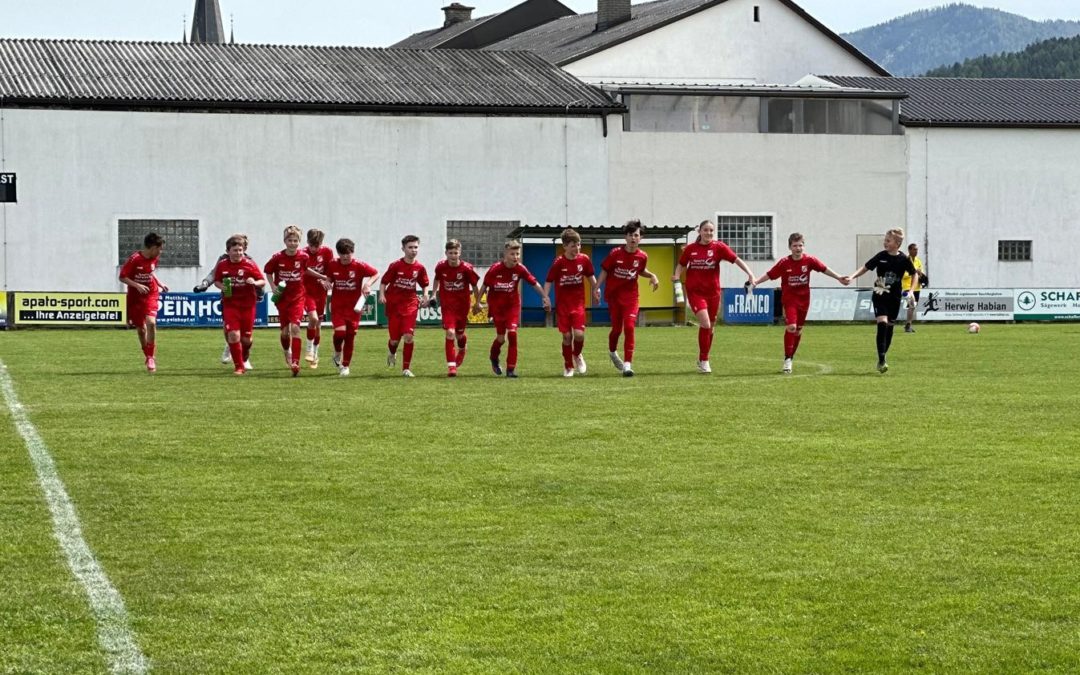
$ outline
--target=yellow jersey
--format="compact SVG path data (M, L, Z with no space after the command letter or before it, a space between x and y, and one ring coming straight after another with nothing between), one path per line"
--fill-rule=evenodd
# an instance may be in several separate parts
M902 291L920 291L921 286L917 277L914 280L914 285L911 274L905 273L902 279ZM923 269L922 263L918 256L916 256L911 258L911 262L918 273L922 273Z

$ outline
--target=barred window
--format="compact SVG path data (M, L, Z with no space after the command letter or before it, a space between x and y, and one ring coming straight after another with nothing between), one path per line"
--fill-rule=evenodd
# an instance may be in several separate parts
M1028 240L998 240L998 261L1032 261L1032 241Z
M743 260L760 261L773 259L773 217L768 215L729 215L717 214L717 238L731 247Z
M164 238L165 243L161 256L159 267L196 267L200 266L199 245L199 220L132 219L123 219L118 221L118 264L122 265L133 252L142 249L145 235L151 232L156 232Z
M510 233L520 226L520 221L471 221L447 221L447 239L458 239L462 245L462 259L480 267L486 267L502 259L505 244Z

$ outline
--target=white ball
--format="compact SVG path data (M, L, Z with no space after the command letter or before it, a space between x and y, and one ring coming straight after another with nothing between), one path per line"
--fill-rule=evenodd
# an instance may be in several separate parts
M974 334L979 333L981 328L977 322L972 322L968 324L968 332Z

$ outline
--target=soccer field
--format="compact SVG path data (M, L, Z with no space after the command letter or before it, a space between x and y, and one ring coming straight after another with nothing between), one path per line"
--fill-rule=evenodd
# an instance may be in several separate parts
M104 672L116 660L102 644L124 630L152 669L163 672L598 672L1075 671L1080 668L1080 378L1079 325L987 325L975 336L958 325L919 325L915 334L896 333L887 375L875 372L874 326L808 326L791 376L781 376L782 327L718 328L710 376L696 373L696 329L640 329L635 378L621 378L606 358L606 328L589 329L586 376L564 379L556 330L524 329L518 381L492 377L486 357L492 331L470 330L469 355L457 379L444 377L442 331L420 330L411 381L385 366L385 331L362 331L350 378L339 378L329 361L329 330L324 331L323 367L291 378L272 330L257 332L251 374L239 378L219 363L219 331L161 330L156 376L146 374L134 331L28 331L0 333L6 385L23 407L0 412L0 672ZM30 450L19 433L36 429L76 511L82 536L126 608L126 627L93 611L60 546Z

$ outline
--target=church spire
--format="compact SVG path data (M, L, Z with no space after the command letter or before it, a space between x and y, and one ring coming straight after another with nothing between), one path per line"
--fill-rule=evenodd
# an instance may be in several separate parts
M225 38L220 8L217 0L196 0L190 42L195 43L208 43L221 44L225 43Z

